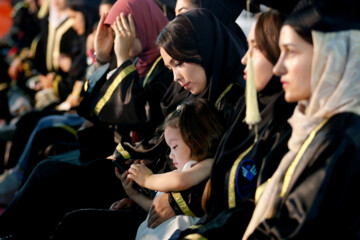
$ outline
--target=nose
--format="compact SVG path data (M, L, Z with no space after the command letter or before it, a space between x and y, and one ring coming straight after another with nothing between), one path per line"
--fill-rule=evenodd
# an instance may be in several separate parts
M174 81L176 82L180 81L181 77L180 78L181 75L177 72L179 71L173 70Z
M277 62L273 68L273 73L277 76L281 76L285 74L286 73L286 69L284 65L284 62L282 57L280 57Z
M170 151L169 157L172 161L174 158L174 154L171 152Z
M247 64L247 60L249 52L249 49L243 57L242 56L241 63L246 66Z

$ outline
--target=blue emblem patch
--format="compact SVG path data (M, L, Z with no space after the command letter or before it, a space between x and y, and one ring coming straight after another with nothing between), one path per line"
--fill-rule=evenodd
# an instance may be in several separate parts
M258 172L257 168L256 163L253 159L243 159L239 164L238 168L237 169L235 180L235 185L237 194L241 199L249 197L253 195L254 195L256 188L256 183Z

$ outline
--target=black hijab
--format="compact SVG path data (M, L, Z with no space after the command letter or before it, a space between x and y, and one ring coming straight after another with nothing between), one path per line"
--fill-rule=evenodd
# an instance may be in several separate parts
M170 107L178 101L199 97L205 98L214 103L229 85L233 83L239 85L245 91L245 81L243 78L244 67L241 63L241 59L245 54L247 50L238 39L235 34L231 31L210 11L206 9L195 9L179 15L175 18L183 18L191 24L192 28L192 33L198 44L198 50L201 60L199 63L205 70L207 81L207 85L206 89L203 93L196 96L185 90L177 83L172 84L172 87L165 96L162 102L163 111L167 112Z
M201 94L201 97L205 97L210 101L215 102L222 92L232 83L239 83L245 90L245 83L243 76L244 67L240 62L247 50L243 48L235 36L216 16L206 9L195 9L183 14L178 15L179 18L186 18L192 26L194 35L198 43L199 52L201 57L201 61L200 63L205 70L207 81L207 87L204 93Z
M246 36L243 31L240 27L236 22L238 17L245 8L246 2L245 0L238 1L218 0L200 0L200 8L204 8L208 9L232 31L234 32L237 37L238 37L244 48L247 48L247 40Z

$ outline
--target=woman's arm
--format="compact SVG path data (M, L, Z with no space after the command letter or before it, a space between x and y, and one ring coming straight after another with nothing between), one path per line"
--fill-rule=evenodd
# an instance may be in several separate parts
M129 172L128 177L129 178L135 181L140 185L146 188L161 192L180 191L185 190L193 186L198 184L205 179L210 176L211 167L214 159L207 159L198 163L189 169L183 172L175 171L170 172L161 174L153 174L151 170L144 165L140 164L135 164L131 165Z
M127 177L128 173L128 171L126 171L122 174L121 175L116 167L115 169L115 173L117 177L121 180L122 184L123 187L129 198L130 198L134 201L145 210L148 211L149 211L153 201L153 199L151 199L139 192L132 187L132 180Z

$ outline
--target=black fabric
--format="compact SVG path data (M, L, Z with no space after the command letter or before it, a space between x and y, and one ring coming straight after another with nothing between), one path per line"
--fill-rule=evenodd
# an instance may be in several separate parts
M142 209L137 208L135 211L133 209L116 211L112 210L88 209L84 209L76 210L66 214L58 226L51 239L54 240L67 239L65 240L74 239L100 239L115 240L119 239L126 240L133 240L138 227L146 217L147 212Z
M29 9L29 4L22 1L15 6L13 10L12 17L12 24L11 28L8 33L9 38L13 41L9 43L18 49L18 53L22 49L26 47L30 47L32 41L40 31L40 27L39 20L37 17L37 12L31 13Z
M246 7L246 0L239 1L219 0L200 0L200 7L208 9L219 19L232 31L233 31L238 38L243 47L247 49L247 40L246 36L240 26L236 22L237 18Z
M360 163L360 140L359 131L360 117L352 113L341 113L332 117L317 133L300 160L293 174L287 191L281 200L275 217L265 221L257 228L250 239L284 239L288 238L297 239L331 239L335 238L358 239L360 226L359 215L360 217L359 196L355 190L360 181L359 175Z
M84 15L85 21L85 35L87 35L94 31L93 30L94 25L98 20L99 22L99 12L100 0L86 0L88 1L80 0L67 0L66 5L69 8L80 12Z
M8 98L7 94L11 80L8 74L8 68L9 66L5 59L3 55L1 55L0 58L0 74L1 78L0 81L0 85L4 86L5 84L9 86L2 88L4 89L0 89L0 119L4 119L5 121L9 121L12 117L9 111Z
M206 73L208 84L206 91L199 95L208 99L214 103L220 95L230 83L235 83L239 84L245 88L245 82L243 78L243 73L244 67L241 63L241 59L245 54L247 49L245 49L233 32L228 29L216 16L206 9L195 9L179 15L177 17L182 17L187 19L193 27L195 37L198 43L199 51L201 58L201 64L204 68Z
M257 4L262 4L288 14L290 18L294 15L301 15L306 14L308 28L315 30L324 32L339 31L354 29L360 29L360 18L359 14L360 8L360 2L355 0L346 0L342 1L332 0L291 0L284 2L285 1L255 0L251 0Z
M114 165L110 160L106 161L94 161L85 165L77 165L55 160L47 160L39 163L30 176L13 200L7 207L0 217L0 236L4 236L10 232L16 236L16 239L48 239L58 223L67 212L82 208L91 208L108 209L112 203L122 198L124 194L121 183L114 173Z
M102 76L97 82L91 93L85 91L84 97L80 104L78 111L80 115L97 124L102 123L116 125L122 131L137 131L139 135L140 139L147 137L154 133L155 129L163 120L166 115L164 114L160 104L162 98L172 83L173 76L171 72L165 67L162 58L156 65L147 79L146 85L143 86L144 78L140 79L136 70L126 75L116 87L114 91L99 113L95 113L94 108L105 95L109 87L117 78L120 73L127 67L133 64L130 60L124 62L113 74L107 81L106 76ZM174 105L178 104L177 101Z
M72 92L73 85L76 80L83 80L85 75L86 67L86 36L79 36L71 27L61 36L60 45L60 53L64 53L71 58L72 64L69 72L65 73L59 69L54 69L54 67L47 69L46 58L48 35L48 19L45 19L40 22L41 30L38 42L36 46L35 52L33 57L24 59L22 64L27 66L28 70L18 75L17 83L26 93L33 97L35 93L34 90L28 88L25 83L28 78L40 74L45 75L50 72L54 72L61 77L57 87L60 101L64 101L68 95ZM59 27L69 21L69 19L63 21Z
M183 231L178 232L172 236L171 240L176 239L193 239L188 236L191 234L198 234L210 240L211 239L215 240L220 239L241 239L241 233L245 231L249 220L251 218L254 207L253 202L249 201L245 201L238 207L224 210L211 221L207 222L205 218L202 218L196 225L201 227L197 229L193 229L189 228Z
M258 94L258 98L261 121L257 124L258 139L253 148L243 159L242 163L245 164L245 159L250 165L244 166L246 169L251 165L255 165L258 174L264 158L277 144L282 144L285 148L283 154L287 153L287 134L291 129L286 120L292 115L295 104L287 104L284 99L284 93L281 87L280 82L278 77L273 77L263 90ZM228 198L228 179L230 170L237 157L254 143L255 137L255 128L249 130L248 126L243 121L245 117L246 107L244 106L238 109L236 118L234 123L226 133L218 149L212 171L211 176L211 194L209 204L212 208L209 211L210 218L217 215L218 213L227 208ZM240 197L238 194L236 198L252 198L256 187L256 182L257 176L252 176L255 177L248 181L240 178L243 182L241 186L243 190Z

